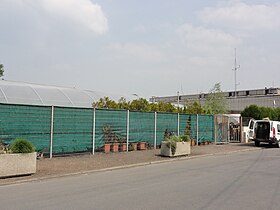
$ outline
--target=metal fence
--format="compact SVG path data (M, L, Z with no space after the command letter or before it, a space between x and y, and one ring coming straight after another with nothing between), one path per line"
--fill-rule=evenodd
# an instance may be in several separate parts
M76 108L23 105L4 104L0 104L0 140L9 144L13 139L21 138L30 140L35 146L37 151L43 151L50 154L51 158L53 154L66 153L90 152L101 151L104 146L106 132L110 131L114 138L120 141L128 143L145 141L151 149L159 146L164 137L167 132L179 135L187 134L199 144L203 142L215 142L215 137L218 136L218 140L223 140L220 135L215 133L220 130L220 125L213 115L193 115L173 113L142 112L123 110L95 109L87 108Z

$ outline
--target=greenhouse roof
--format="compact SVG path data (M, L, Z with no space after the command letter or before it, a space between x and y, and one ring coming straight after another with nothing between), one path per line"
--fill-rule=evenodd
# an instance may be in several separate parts
M99 99L107 96L111 99L116 101L123 97L129 101L135 99L133 95L129 96L118 94L108 94L103 92L87 90L84 90L76 88L63 87L44 85L34 84L30 83L9 81L4 80L0 80L0 103L19 104L35 105L54 106L77 107L83 107L88 108L92 107L92 103L99 100Z

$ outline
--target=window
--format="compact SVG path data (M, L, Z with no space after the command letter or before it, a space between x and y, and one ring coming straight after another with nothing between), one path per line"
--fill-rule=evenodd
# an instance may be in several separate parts
M277 132L280 132L280 125L278 123L277 128Z

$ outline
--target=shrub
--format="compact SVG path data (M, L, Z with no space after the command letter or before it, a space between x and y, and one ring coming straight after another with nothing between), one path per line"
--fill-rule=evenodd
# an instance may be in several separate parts
M183 135L179 137L183 140L181 141L188 142L191 140L191 139L189 135Z
M172 155L174 155L176 151L176 143L178 142L182 142L182 139L179 137L175 135L171 135L173 136L170 136L164 139L164 143L165 142L167 147L170 148L171 148Z
M10 148L13 153L31 153L35 151L35 147L34 146L30 141L23 139L17 139L11 143Z

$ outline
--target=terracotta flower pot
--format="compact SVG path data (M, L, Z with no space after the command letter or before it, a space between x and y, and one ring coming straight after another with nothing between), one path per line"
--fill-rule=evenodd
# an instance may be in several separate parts
M104 144L104 151L105 153L109 153L110 151L110 146L112 145L108 144Z
M125 143L121 144L120 145L120 151L125 152L127 151L127 144Z
M118 152L119 150L119 143L113 143L111 146L111 151L114 152Z
M138 145L138 149L141 150L146 150L146 142L139 142Z
M132 150L135 151L137 150L137 143L131 143L132 147Z
M191 146L195 146L195 142L196 144L195 140L192 139L191 142Z

